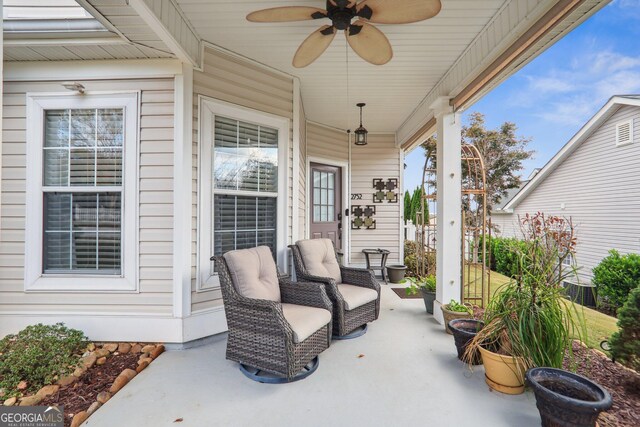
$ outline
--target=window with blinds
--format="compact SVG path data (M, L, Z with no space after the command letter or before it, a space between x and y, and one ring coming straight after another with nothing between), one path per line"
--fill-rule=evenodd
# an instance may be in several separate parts
M43 272L48 274L69 273L120 275L122 260L122 228L124 109L85 109L45 110L44 115L43 173Z
M218 116L215 116L214 139L212 166L213 180L212 192L213 212L213 254L220 255L230 250L248 248L263 245L270 247L275 258L277 229L278 163L278 130L267 127Z

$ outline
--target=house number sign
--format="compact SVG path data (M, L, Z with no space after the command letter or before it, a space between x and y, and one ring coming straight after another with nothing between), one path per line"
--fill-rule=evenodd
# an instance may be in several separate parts
M351 200L362 200L362 193L352 193L351 196Z

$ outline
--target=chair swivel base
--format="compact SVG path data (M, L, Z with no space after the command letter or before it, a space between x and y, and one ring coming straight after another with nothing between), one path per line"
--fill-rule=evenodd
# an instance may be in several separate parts
M248 378L261 383L274 384L280 384L293 382L301 380L309 376L316 371L319 364L319 359L317 355L297 374L293 378L289 379L285 376L263 371L257 368L251 367L240 363L239 366L240 371Z
M336 335L332 335L332 340L344 340L353 339L359 337L367 333L368 328L368 324L365 324L355 329L351 332L345 335L340 336Z

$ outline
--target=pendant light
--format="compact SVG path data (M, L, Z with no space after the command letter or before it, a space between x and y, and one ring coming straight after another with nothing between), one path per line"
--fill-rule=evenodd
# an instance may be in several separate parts
M363 103L359 103L355 105L360 108L360 124L358 128L354 131L355 137L355 145L362 146L367 145L367 137L368 131L363 127L362 122L362 108L367 104Z

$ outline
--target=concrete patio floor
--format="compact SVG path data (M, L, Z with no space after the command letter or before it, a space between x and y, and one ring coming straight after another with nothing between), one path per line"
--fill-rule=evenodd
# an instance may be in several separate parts
M226 338L223 334L205 345L187 350L166 352L86 421L88 426L398 426L428 425L435 426L515 426L519 427L540 426L540 421L533 394L529 392L519 396L509 396L490 391L484 381L484 368L478 367L472 372L456 358L453 338L425 311L422 299L404 300L397 297L388 285L383 285L380 319L371 324L367 334L354 340L336 341L321 355L318 370L305 380L285 385L260 384L245 378L235 364L225 359Z

